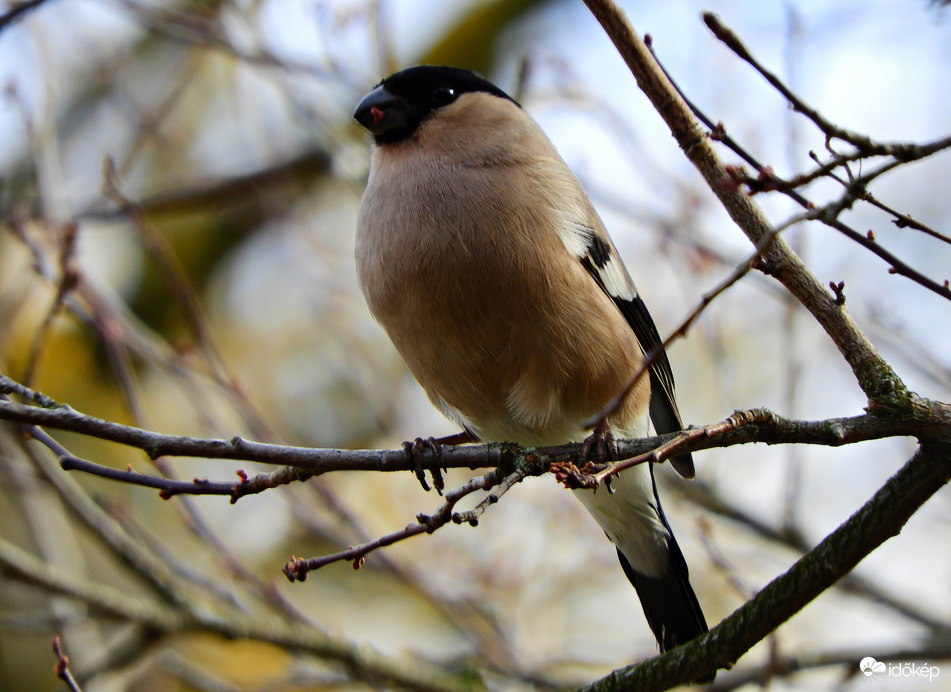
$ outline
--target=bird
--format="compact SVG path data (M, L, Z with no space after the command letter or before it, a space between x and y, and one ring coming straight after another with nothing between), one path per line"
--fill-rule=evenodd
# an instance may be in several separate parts
M435 407L460 427L468 439L545 446L586 440L585 423L622 392L645 362L645 355L662 345L656 326L584 188L544 132L515 99L477 73L458 68L425 65L406 68L383 79L357 103L353 117L373 138L369 175L358 209L355 250L358 280L368 306ZM573 491L615 546L624 573L633 585L661 653L709 631L682 554L660 503L652 462L622 470L609 487ZM610 433L631 438L682 430L669 361L662 349L648 371L604 420ZM671 460L675 469L685 478L694 478L693 458L685 453Z

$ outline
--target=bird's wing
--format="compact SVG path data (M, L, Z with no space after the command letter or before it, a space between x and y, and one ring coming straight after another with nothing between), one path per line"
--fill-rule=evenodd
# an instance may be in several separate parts
M634 332L645 355L651 354L654 349L661 347L662 341L652 318L627 271L618 253L593 209L582 216L579 209L560 210L559 234L566 247L581 263L595 282L612 300ZM650 414L655 430L660 434L684 429L676 402L674 381L666 351L662 350L650 366L649 373L651 388ZM694 478L695 472L691 454L684 454L671 459L672 466L685 478Z

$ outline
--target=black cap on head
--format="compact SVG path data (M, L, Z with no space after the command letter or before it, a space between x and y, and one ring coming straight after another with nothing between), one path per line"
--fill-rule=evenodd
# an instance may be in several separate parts
M462 94L472 92L486 92L518 104L500 89L474 72L457 68L426 66L419 66L402 70L384 79L359 102L352 117L373 134L377 143L393 142L409 138L423 121L438 109L453 102Z

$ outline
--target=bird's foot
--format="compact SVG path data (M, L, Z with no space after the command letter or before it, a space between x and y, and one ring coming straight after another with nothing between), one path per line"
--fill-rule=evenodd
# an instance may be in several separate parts
M602 463L618 460L618 448L613 433L607 420L603 418L598 421L589 437L584 440L581 451L581 462L589 460L592 449L596 449L597 455L593 460Z
M429 491L430 487L426 479L425 472L422 461L424 452L428 448L434 454L437 462L431 469L431 473L433 480L433 485L441 496L444 488L444 481L439 467L442 455L442 446L463 444L472 441L472 436L468 431L464 430L459 433L439 438L429 437L425 439L417 436L413 442L405 441L402 445L403 450L412 459L414 472L424 491Z

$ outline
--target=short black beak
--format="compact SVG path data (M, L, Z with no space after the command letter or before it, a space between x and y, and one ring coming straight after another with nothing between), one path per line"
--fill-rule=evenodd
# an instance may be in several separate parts
M409 108L405 100L392 94L381 84L368 93L357 105L353 115L354 119L376 137L408 127Z

